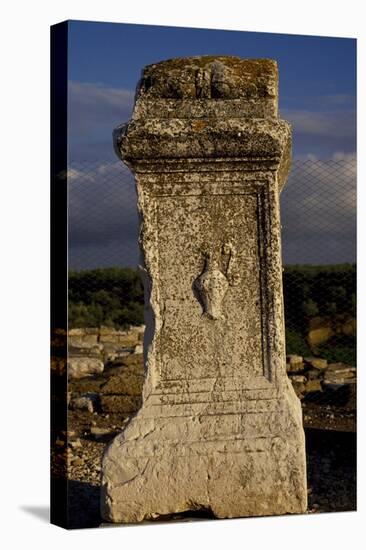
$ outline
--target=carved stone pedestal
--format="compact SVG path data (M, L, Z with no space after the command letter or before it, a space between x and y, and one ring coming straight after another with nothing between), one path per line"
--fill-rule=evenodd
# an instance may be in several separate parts
M288 123L277 118L277 66L272 60L243 60L232 57L175 59L146 67L140 82L132 122L115 132L116 148L135 174L141 218L140 242L144 257L146 318L145 351L146 376L142 408L105 452L102 470L102 514L105 520L115 522L137 522L162 515L200 509L211 510L216 517L237 517L305 512L307 504L305 445L300 404L286 376L283 310L279 198L290 164L291 135Z

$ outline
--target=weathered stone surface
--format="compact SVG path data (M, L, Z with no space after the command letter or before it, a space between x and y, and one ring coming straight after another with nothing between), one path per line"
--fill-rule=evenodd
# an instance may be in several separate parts
M303 398L306 392L306 386L304 382L299 382L293 381L292 384L292 386L298 398L301 399Z
M306 371L306 376L308 380L310 380L317 379L322 377L323 373L321 370L313 368L310 368L310 369Z
M142 399L142 392L144 379L144 375L142 361L136 362L126 366L121 366L121 372L110 377L106 383L101 388L101 407L103 412L111 413L132 414L136 412L141 405Z
M343 363L330 363L327 368L325 376L328 377L332 375L339 376L350 379L351 378L355 378L356 376L356 368L345 364Z
M76 328L68 330L68 341L69 345L75 345L73 346L83 347L83 345L90 345L97 344L99 335L99 332L97 328Z
M114 394L121 395L141 395L143 386L144 376L143 369L141 364L137 364L136 366L124 367L121 368L121 372L110 377L106 383L101 388L101 393L108 395Z
M306 393L321 391L322 391L322 389L321 380L317 379L308 379L305 385L305 389Z
M287 372L292 372L296 373L297 372L301 372L304 368L303 358L301 356L295 355L288 355L286 358L286 366Z
M134 347L130 347L116 348L116 346L112 344L105 344L103 351L103 358L105 363L112 363L122 359L134 352Z
M309 357L311 358L305 358L304 360L307 365L311 367L316 369L321 370L327 369L328 365L327 359Z
M98 404L99 398L98 394L92 393L88 393L78 397L72 398L69 405L71 409L76 410L86 410L91 413L93 413Z
M329 389L336 390L343 387L356 385L356 379L348 379L337 376L332 376L328 378L324 378L322 384L324 388Z
M68 358L67 366L68 372L68 377L76 379L91 375L96 374L103 372L104 368L103 362L99 359L94 357L82 356L72 356Z
M100 358L102 358L103 346L99 344L91 344L87 341L79 341L77 345L69 344L68 351L69 355L82 355Z
M119 330L109 327L105 327L101 326L99 330L99 342L102 344L112 344L126 347L136 345L140 340L140 336L144 330L144 326L140 327L132 327L128 330Z
M142 400L140 395L137 396L133 395L108 395L102 394L100 400L101 398L101 408L104 413L109 413L134 414L138 410L141 405Z
M305 383L306 381L306 377L302 375L295 375L291 377L291 379L292 381L298 383Z
M115 146L118 153L135 173L142 224L140 235L145 277L145 378L142 407L107 449L103 457L101 508L103 519L114 522L138 522L148 518L202 508L211 510L217 518L304 512L307 506L306 467L301 407L286 373L282 289L279 192L285 181L290 164L291 134L289 124L277 118L277 69L275 61L204 57L172 60L146 68L139 87L132 121L115 132Z

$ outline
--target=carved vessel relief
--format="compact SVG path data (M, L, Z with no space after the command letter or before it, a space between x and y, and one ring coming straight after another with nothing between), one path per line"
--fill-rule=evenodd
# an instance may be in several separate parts
M222 304L227 291L229 287L237 283L238 275L233 272L233 267L236 253L232 244L229 242L222 245L218 253L208 251L206 247L202 252L204 260L204 265L202 273L196 278L193 284L193 290L203 309L203 317L213 320L223 320L225 317L222 312Z

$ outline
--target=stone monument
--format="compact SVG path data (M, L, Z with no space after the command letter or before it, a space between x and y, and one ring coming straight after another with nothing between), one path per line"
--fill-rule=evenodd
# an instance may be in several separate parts
M145 67L138 87L132 120L115 131L115 150L135 174L141 223L140 240L145 287L145 378L142 407L105 451L102 467L101 509L104 520L112 522L134 522L192 510L209 510L218 518L254 516L304 512L307 507L306 458L301 406L286 375L283 307L279 195L288 174L291 156L291 131L288 122L278 119L278 78L276 61L205 56L169 60Z

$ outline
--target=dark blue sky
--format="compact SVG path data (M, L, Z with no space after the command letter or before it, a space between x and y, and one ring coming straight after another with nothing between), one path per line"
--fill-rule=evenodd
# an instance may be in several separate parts
M112 146L112 131L118 124L129 120L132 111L135 88L144 65L175 57L197 55L234 55L246 58L271 58L277 60L279 68L279 96L280 116L291 122L293 129L293 159L307 158L321 163L335 157L341 163L342 179L337 178L337 170L329 171L326 164L306 165L302 171L297 163L296 178L292 177L283 194L283 219L286 223L283 231L285 263L301 262L322 263L355 261L355 187L356 119L356 40L280 34L212 30L140 25L70 21L69 26L69 160L73 170L70 186L70 264L76 268L137 262L137 218L132 176L116 160ZM320 214L316 191L319 180L324 190ZM301 249L298 230L299 226L307 237L306 249ZM306 185L314 173L311 205Z
M111 120L110 115L115 115L114 126L123 121L131 113L134 91L142 69L145 65L172 57L213 54L255 58L266 57L276 59L279 67L279 101L281 115L293 122L294 140L294 155L314 154L321 157L328 157L337 152L355 152L355 139L356 120L355 113L356 75L356 39L318 37L278 34L212 30L140 25L71 21L69 25L69 78L73 83L88 84L84 100L89 102L89 115L92 120L104 111L106 115L104 125L98 118L93 125L87 124L89 135L78 133L78 120L71 118L70 137L75 148L90 141L94 153L96 142L110 142ZM110 89L130 92L130 96L119 106L114 103L112 112L108 101L95 106L88 96L95 92L92 85L100 91ZM85 113L79 109L73 110L73 99L77 93L74 89L70 99L72 113L77 119ZM71 156L78 155L78 151L71 149ZM84 91L80 85L79 95Z
M172 57L196 55L237 55L243 57L268 57L278 60L280 72L280 96L282 106L311 106L311 98L335 94L344 94L354 96L356 72L355 59L356 41L352 39L319 37L235 31L227 31L170 27L108 23L80 22L70 22L69 57L69 77L73 80L107 84L111 86L134 89L142 67L148 64Z

